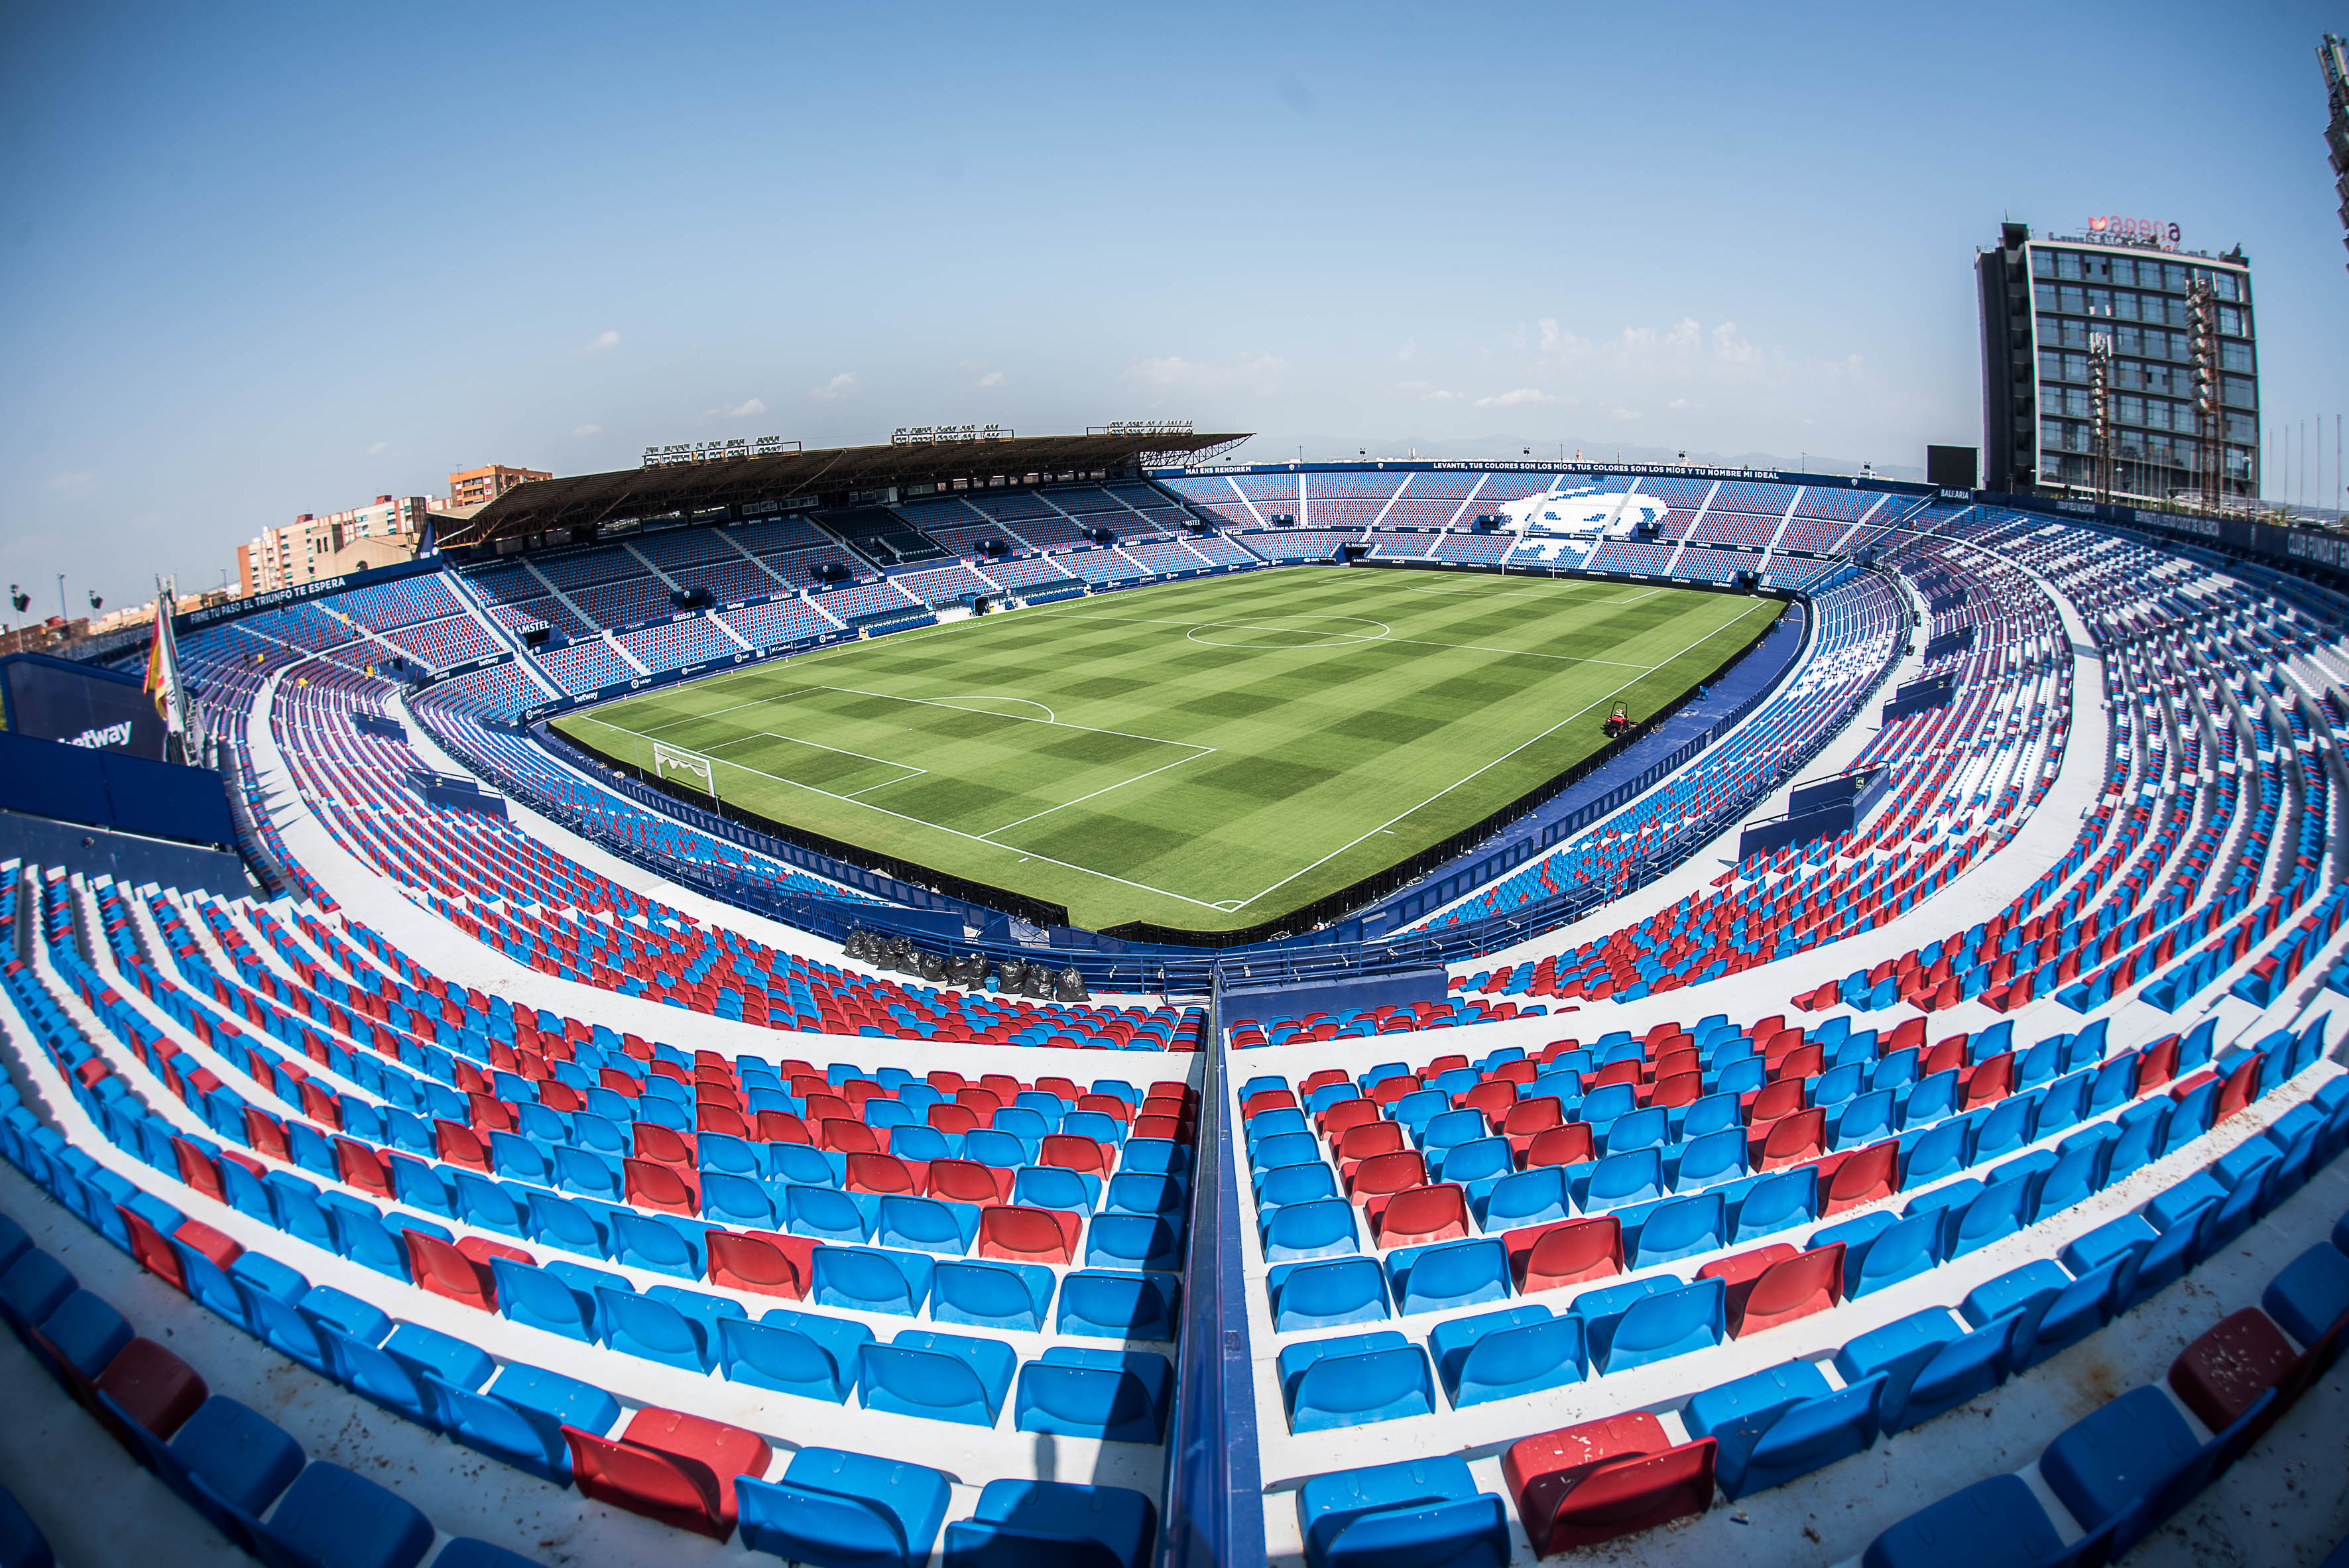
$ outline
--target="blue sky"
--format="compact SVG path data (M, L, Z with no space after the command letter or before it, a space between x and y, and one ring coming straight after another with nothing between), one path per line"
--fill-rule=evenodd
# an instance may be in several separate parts
M1980 441L1980 368L1970 262L2004 214L2065 232L2106 211L2178 222L2189 247L2250 252L2261 315L2263 400L2271 424L2349 411L2349 279L2323 153L2316 37L2349 21L2336 7L2277 0L2240 5L1286 6L10 6L0 19L0 150L12 199L0 222L0 570L55 613L57 573L121 603L164 570L208 584L262 526L394 493L441 493L449 470L496 459L575 473L631 464L647 443L775 433L815 445L881 439L897 424L993 420L1035 433L1151 415L1259 433L1241 459L1613 449L1919 465L1927 441Z

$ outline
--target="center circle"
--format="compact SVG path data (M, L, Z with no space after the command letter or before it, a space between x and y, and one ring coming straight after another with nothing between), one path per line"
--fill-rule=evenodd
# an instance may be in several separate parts
M1237 620L1204 624L1186 632L1188 640L1214 645L1247 648L1309 648L1337 646L1383 639L1391 634L1388 625L1364 617L1323 615L1295 615L1253 620ZM1302 623L1330 623L1336 624L1306 624Z

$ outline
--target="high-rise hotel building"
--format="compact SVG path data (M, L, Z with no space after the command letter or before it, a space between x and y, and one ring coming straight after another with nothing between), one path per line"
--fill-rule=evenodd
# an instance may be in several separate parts
M1976 256L1983 356L1985 487L2013 492L2057 493L2142 505L2235 505L2256 495L2261 443L2254 325L2249 263L2239 248L2220 256L2181 251L2176 226L2123 218L2097 218L2079 235L2034 238L2026 224L2004 223L1997 244Z

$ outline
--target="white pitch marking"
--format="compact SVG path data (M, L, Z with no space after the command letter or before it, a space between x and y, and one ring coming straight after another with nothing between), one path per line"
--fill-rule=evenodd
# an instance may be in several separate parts
M1634 676L1582 708L1485 764L1376 828L1365 832L1244 901L1242 907L1255 903L1364 841L1422 809L1604 703L1634 684L1640 677ZM1733 621L1709 630L1678 652L1642 673L1653 673L1723 630L1737 625L1753 613L1750 609Z

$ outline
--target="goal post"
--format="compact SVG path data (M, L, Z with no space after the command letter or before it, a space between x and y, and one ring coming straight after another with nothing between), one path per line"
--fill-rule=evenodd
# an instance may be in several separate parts
M701 780L709 796L713 810L719 806L719 796L715 782L714 761L707 756L656 740L652 742L653 770L657 779L666 779L673 773L687 775Z

